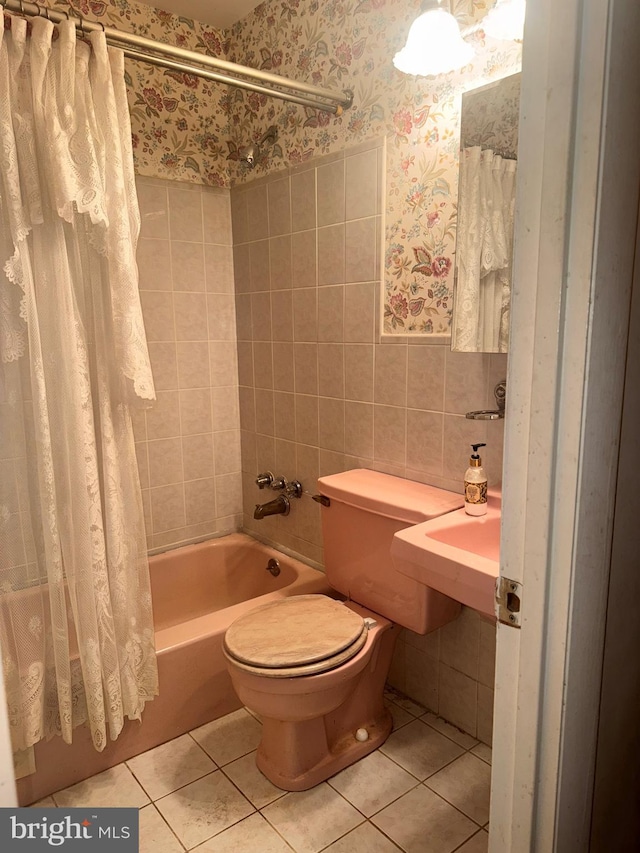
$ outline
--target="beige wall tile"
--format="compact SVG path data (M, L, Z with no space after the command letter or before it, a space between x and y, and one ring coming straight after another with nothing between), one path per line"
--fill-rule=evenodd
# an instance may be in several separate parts
M211 389L212 411L212 420L213 432L237 427L239 416L239 396L236 388L216 388Z
M247 242L249 238L248 231L247 191L245 187L234 187L231 191L230 195L231 211L232 235L234 244L239 244Z
M265 291L270 289L270 241L266 239L250 243L250 271L251 291Z
M306 287L315 287L318 279L317 268L316 230L293 233L291 240L292 256L292 284L293 288Z
M252 341L252 325L251 294L236 294L235 299L236 329L237 341Z
M272 321L271 325L272 339L275 341L293 341L293 294L291 290L283 290L281 291L272 291L271 296L271 317Z
M204 293L175 293L173 297L176 335L176 341L208 341L207 317L207 298ZM233 316L232 312L233 308L232 297L223 297L228 300L230 308L229 316Z
M204 245L206 291L213 293L234 293L234 257L231 246L216 245Z
M215 472L216 476L240 472L241 468L241 454L240 431L237 429L214 432L214 442Z
M341 159L334 162L321 166L317 170L317 221L319 227L345 221L345 161Z
M239 472L238 473L226 474L220 476L216 476L216 503L217 511L220 517L229 516L242 512L242 493L241 476Z
M344 342L344 285L333 285L331 286L323 286L318 288L318 340L325 342Z
M323 343L318 345L318 382L319 394L326 397L344 398L344 346L340 344Z
M376 217L347 222L345 232L345 281L349 283L363 281L373 281L376 276L376 259L380 252L379 237Z
M235 386L238 381L238 366L236 345L234 341L215 341L209 340L209 350L211 385L213 387L228 386Z
M203 243L203 222L201 196L201 192L184 190L177 187L170 186L168 191L169 201L169 210L170 236L172 240L183 240L198 243Z
M311 169L291 176L292 231L296 232L316 228L316 169Z
M407 347L402 345L395 346L387 345L376 345L375 350L375 367L374 398L375 402L389 405L406 406L407 382Z
M290 442L294 442L296 438L295 403L295 397L293 393L281 392L275 392L274 397L275 436L280 439L285 439ZM295 466L290 469L294 470Z
M268 237L268 209L267 188L264 184L256 187L250 187L246 190L247 222L247 240L252 241Z
M202 479L212 477L214 472L213 437L211 433L182 437L183 464L185 481Z
M317 447L318 443L318 398L314 396L299 394L295 394L295 401L296 425L296 440L300 443L310 445Z
M406 673L405 690L408 695L427 709L435 712L438 708L438 661L412 646L407 644L405 649Z
M179 397L182 435L209 433L212 431L211 406L211 388L206 388L189 390L180 390Z
M255 402L256 428L257 432L267 435L275 435L274 406L274 391L257 388L255 390Z
M148 442L149 467L150 487L161 486L183 482L182 448L180 437L160 439Z
M378 172L377 153L376 148L356 155L346 157L346 220L353 220L375 215L378 211Z
M446 355L445 412L464 415L467 411L491 407L487 395L487 381L490 359L489 354L481 353L456 353L447 348Z
M443 414L436 412L426 412L407 409L407 466L413 469L441 476L443 465Z
M388 406L376 405L374 409L374 458L404 466L406 457L406 409Z
M271 341L272 337L271 332L271 292L261 292L251 294L252 330L252 340L257 341Z
M471 452L470 443L486 442L487 430L487 422L468 420L462 416L444 415L444 455L443 476L458 480L462 485Z
M293 297L294 325L294 340L300 342L316 342L318 338L318 318L317 293L315 289L305 288L293 290Z
M171 291L173 287L171 273L171 261L170 244L168 240L152 239L145 239L141 238L138 243L137 252L137 260L139 276L139 286L141 290Z
M317 234L318 255L317 274L318 285L344 284L345 280L345 225L341 223L318 229Z
M180 291L199 292L205 290L205 280L204 247L200 244L173 240L171 244L171 270L173 281L173 290Z
M169 217L167 187L151 185L139 180L136 182L141 218L140 238L149 238L167 239L169 235Z
M319 438L318 443L320 448L342 453L344 449L345 435L345 405L344 400L324 397L319 397Z
M490 746L492 745L493 710L494 708L494 690L481 684L480 684L478 686L478 713L477 736L480 741Z
M318 375L317 344L311 343L294 343L295 389L297 393L308 394L318 394Z
M204 188L202 192L202 204L204 223L204 242L231 246L232 242L230 194L228 190L219 190L211 188Z
M184 483L185 493L186 525L201 523L215 518L216 514L215 491L215 480L212 478L186 482Z
M495 622L480 618L480 641L478 671L478 679L480 683L492 689L494 688L495 676L496 636L496 626Z
M180 421L179 394L177 390L170 391L157 391L157 398L155 403L147 412L147 434L149 439L155 439L172 437L180 435Z
M445 346L408 346L407 405L411 408L442 412L444 408Z
M438 714L446 720L471 735L475 737L477 733L478 711L478 683L471 678L441 663L439 667L439 695Z
M140 297L147 339L149 342L162 341L175 341L175 334L173 308L173 298L171 293L148 291L141 291Z
M478 613L464 606L459 617L440 629L441 643L441 661L445 664L477 681L480 643L480 617Z
M374 345L352 344L345 344L345 397L350 400L369 402L373 401L374 375Z
M373 457L373 405L364 403L346 401L345 406L345 435L344 452L350 455L361 457Z
M149 342L148 346L156 391L169 390L177 389L178 385L177 366L177 355L176 344L173 342Z
M271 181L267 184L268 198L269 232L271 237L289 233L291 232L291 214L290 181L289 177Z
M288 289L292 287L292 240L290 235L287 234L282 236L271 238L270 243L270 286L272 291Z
M183 483L173 485L157 487L150 490L153 527L154 534L185 526L184 487Z
M251 289L250 246L250 244L235 244L233 250L234 281L236 293L249 293ZM209 278L207 278L207 289L209 289ZM207 269L207 276L209 272Z
M260 342L256 341L253 345L254 357L254 379L256 388L264 388L269 389L273 388L272 344L267 342Z
M210 387L209 358L208 342L179 342L177 344L178 382L181 389Z
M273 345L273 385L275 390L293 392L295 387L294 378L294 371L293 344L286 342L275 342Z
M372 282L348 285L345 289L345 342L354 343L370 343L374 341L376 336L376 314L375 307L377 286Z

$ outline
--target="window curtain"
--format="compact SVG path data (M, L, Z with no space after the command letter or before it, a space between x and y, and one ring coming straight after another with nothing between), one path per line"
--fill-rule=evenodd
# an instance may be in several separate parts
M145 531L131 420L131 405L148 405L155 396L139 299L135 255L139 226L122 51L108 48L103 32L78 42L73 24L7 16L0 38L0 639L14 751L26 749L41 739L60 734L69 743L75 726L86 722L98 751L119 734L126 718L139 719L145 704L158 692Z
M482 151L480 147L463 149L460 166L460 181L457 236L457 271L454 314L452 328L452 350L459 351L508 352L515 196L516 161L503 158L491 150Z

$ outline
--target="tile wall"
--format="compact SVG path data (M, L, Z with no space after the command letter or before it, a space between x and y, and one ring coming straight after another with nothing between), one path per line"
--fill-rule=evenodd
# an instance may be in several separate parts
M494 408L492 387L506 376L506 355L452 353L448 345L380 336L379 307L384 151L383 140L373 142L231 189L234 248L244 515L244 527L259 537L322 564L322 549L319 506L311 500L318 476L364 466L461 492L471 442L486 441L485 461L492 484L501 481L503 423L470 421L463 416L469 409ZM426 638L404 633L394 666L393 682L406 693L486 743L490 739L493 678L486 674L493 665L493 648L477 614L467 610L452 626ZM300 501L292 501L291 514L254 521L253 506L275 496L255 488L255 475L263 470L301 480L305 493Z
M138 177L137 183L142 223L138 251L141 299L158 402L146 412L138 412L134 420L136 443L150 550L238 529L241 525L240 444L230 200L229 190Z

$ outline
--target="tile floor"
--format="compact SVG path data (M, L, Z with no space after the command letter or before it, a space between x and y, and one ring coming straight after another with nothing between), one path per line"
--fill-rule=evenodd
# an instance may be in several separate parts
M391 689L386 695L394 718L394 731L382 747L329 780L304 793L286 793L272 785L255 767L255 751L260 739L260 722L244 708L177 738L35 804L39 806L135 806L140 808L140 853L182 853L186 850L201 853L389 853L487 853L488 840L491 750Z

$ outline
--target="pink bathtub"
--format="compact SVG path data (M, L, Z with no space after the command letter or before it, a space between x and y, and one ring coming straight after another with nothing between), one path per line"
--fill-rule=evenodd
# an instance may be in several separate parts
M243 612L275 598L299 594L328 592L329 588L323 573L237 532L225 537L178 549L150 558L160 685L160 695L146 707L142 723L128 721L117 741L110 743L101 754L94 751L87 728L81 727L75 731L73 745L66 745L59 737L35 746L36 773L18 781L20 805L26 805L121 762L240 707L240 703L233 690L222 651L222 639L227 627ZM276 578L266 569L269 559L278 559L281 572Z

